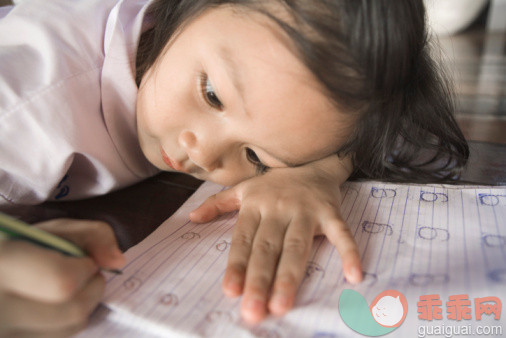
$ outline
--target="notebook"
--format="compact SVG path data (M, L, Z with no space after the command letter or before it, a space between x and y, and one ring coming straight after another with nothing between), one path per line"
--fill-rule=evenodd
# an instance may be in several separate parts
M204 183L182 207L147 238L126 252L127 262L122 275L107 275L107 285L103 302L92 315L89 325L78 337L337 337L357 337L363 329L350 322L359 315L350 315L345 296L363 298L362 307L372 304L378 296L391 289L405 296L404 318L393 335L405 337L423 336L441 332L471 330L475 335L478 328L505 329L501 300L506 302L506 187L430 185L406 185L368 181L347 183L342 186L341 210L358 244L363 263L364 281L354 287L343 278L340 259L334 247L323 237L316 237L294 308L284 317L269 317L259 325L249 325L242 321L239 312L240 298L231 299L222 295L221 284L237 213L227 214L207 224L195 224L189 221L188 214L212 194L225 188L209 182Z

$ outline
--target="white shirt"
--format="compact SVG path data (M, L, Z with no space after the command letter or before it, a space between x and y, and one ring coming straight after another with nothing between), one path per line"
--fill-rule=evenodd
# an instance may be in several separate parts
M147 0L27 0L16 5L0 22L0 206L11 203L33 204L48 200L77 199L106 193L133 183L152 175L158 171L143 156L137 138L135 115L137 88L135 84L135 54L143 23L143 16Z

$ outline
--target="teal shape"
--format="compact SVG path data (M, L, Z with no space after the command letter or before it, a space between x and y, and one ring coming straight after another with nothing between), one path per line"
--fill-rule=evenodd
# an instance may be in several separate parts
M369 336L380 336L391 332L398 327L383 327L375 321L370 311L369 306L363 296L359 293L350 289L344 289L340 295L339 304L339 312L346 325L358 333Z

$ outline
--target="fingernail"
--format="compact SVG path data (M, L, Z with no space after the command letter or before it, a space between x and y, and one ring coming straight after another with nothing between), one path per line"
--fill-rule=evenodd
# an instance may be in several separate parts
M110 252L111 256L117 257L122 256L123 256L123 253L118 249L120 248L115 247L111 247Z
M200 222L204 219L202 215L198 213L195 210L191 212L190 211L189 216L190 220L194 222Z
M237 276L230 276L226 282L224 286L224 290L227 296L232 297L234 297L239 296L242 292L242 286Z
M124 273L121 270L117 269L102 268L99 270L106 272L112 273L117 275L121 275Z
M196 213L192 211L192 212L189 213L189 219L193 222L197 221L196 217Z
M245 320L250 323L257 323L261 321L265 317L266 307L264 301L257 298L248 298L243 305L242 311L242 315Z
M272 301L276 303L281 306L286 306L288 303L288 299L286 295L279 292L273 295Z
M251 298L247 300L244 305L246 309L251 310L263 310L264 306L264 302L262 300L256 299L251 299Z
M361 272L358 268L354 267L353 267L349 270L347 278L350 283L355 284L360 282L361 280Z
M288 306L289 301L287 296L281 293L275 293L271 298L270 302L270 306L271 310L272 311L276 314L281 314L285 312Z

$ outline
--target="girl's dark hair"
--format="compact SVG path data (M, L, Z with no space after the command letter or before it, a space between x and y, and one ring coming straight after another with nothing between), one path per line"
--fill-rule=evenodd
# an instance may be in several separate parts
M466 163L469 155L468 146L453 116L454 106L452 92L441 68L437 66L430 54L423 0L275 0L171 0L154 0L146 14L153 19L151 28L143 33L138 49L136 63L136 80L138 84L146 70L153 65L172 35L185 23L207 9L222 5L236 5L261 12L276 22L292 40L301 59L323 85L328 95L342 111L353 114L357 121L347 143L336 152L341 155L352 154L355 171L352 176L395 181L412 181L423 182L448 180L457 178ZM283 20L269 10L273 3L279 4L292 18Z

